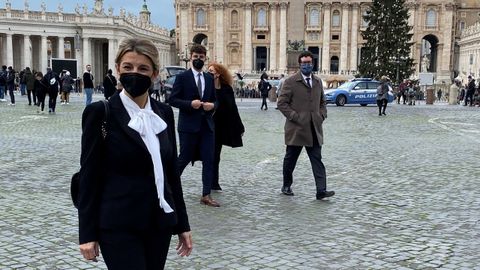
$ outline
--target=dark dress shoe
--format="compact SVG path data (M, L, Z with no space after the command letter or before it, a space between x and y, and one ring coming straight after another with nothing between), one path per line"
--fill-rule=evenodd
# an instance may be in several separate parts
M211 198L210 195L205 195L207 196L203 196L200 201L202 205L203 204L207 206L218 207L220 207L220 204L216 201Z
M316 195L317 200L321 200L325 198L334 196L335 194L335 192L333 191L326 191L322 192L318 192Z
M289 187L284 186L281 188L281 192L285 195L289 196L293 196L294 194L291 188Z

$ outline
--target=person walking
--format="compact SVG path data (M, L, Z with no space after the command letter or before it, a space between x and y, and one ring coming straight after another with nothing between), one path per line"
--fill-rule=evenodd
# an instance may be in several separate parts
M325 198L333 196L336 192L327 190L326 179L326 171L322 159L321 151L323 143L323 130L322 125L327 116L326 99L324 93L322 82L320 79L312 75L313 65L313 54L307 50L299 54L298 61L301 70L285 80L278 102L278 107L281 113L286 117L285 128L285 136L286 152L283 163L283 184L281 191L284 195L293 196L294 194L291 188L293 181L293 173L299 156L303 147L305 147L311 163L316 186L316 199L321 200Z
M178 129L180 144L179 166L178 171L180 176L189 162L193 162L199 158L202 162L202 196L199 203L214 207L220 207L220 204L211 197L211 191L214 174L214 158L215 142L214 137L215 127L213 116L216 104L214 81L212 76L202 71L206 57L206 47L195 43L190 49L190 56L192 68L185 71L177 75L169 100L170 105L179 109L179 114Z
M6 84L7 70L7 66L3 65L1 70L0 71L0 102L4 102L6 101L5 96L6 90L7 92Z
M32 104L32 95L33 97L33 105L36 105L37 101L36 97L34 83L35 85L35 78L30 69L30 67L26 67L23 76L24 80L26 89L27 91L28 105L31 106Z
M13 66L9 66L6 75L6 87L7 87L10 98L10 103L9 105L15 106L15 97L14 93L15 89L15 70L11 67Z
M147 91L159 71L159 53L152 41L136 38L123 40L120 44L115 61L115 65L124 89L121 93L113 94L107 103L96 102L86 106L82 116L81 163L78 200L79 232L80 253L87 260L96 261L101 251L108 269L131 270L151 270L164 269L172 235L178 234L177 254L181 256L189 256L192 250L192 238L180 178L176 171L177 161L174 116L172 108L149 97ZM107 117L105 126L101 125L104 117Z
M272 88L271 84L267 81L268 77L269 76L265 73L263 73L260 78L262 80L260 80L258 89L259 89L262 99L261 111L265 106L265 110L268 110L267 102L267 98L270 90Z
M474 97L475 89L475 81L471 75L469 75L468 78L468 83L465 97L464 106L467 106L468 102L470 102L470 106L473 106L474 102L473 95Z
M70 94L73 89L74 80L71 77L70 72L66 70L65 74L62 79L62 88L63 104L69 104L69 98Z
M377 101L377 105L379 109L379 116L386 115L385 111L387 107L388 102L388 98L389 84L388 86L389 78L386 76L382 76L380 81L380 85L377 88L377 98L376 96Z
M117 79L113 75L113 71L110 69L109 69L103 81L104 93L104 95L105 99L109 99L110 97L116 93L117 89L116 90L117 83Z
M235 96L232 85L233 85L233 79L228 70L224 65L217 63L211 63L208 68L208 71L213 75L217 102L218 105L215 111L214 117L215 127L215 145L214 168L214 176L212 186L212 190L219 192L223 190L222 189L219 183L219 166L222 148L223 145L232 147L233 148L243 146L242 137L245 131L244 125L241 120L235 100Z
M38 71L35 75L34 89L36 89L34 91L37 96L37 113L41 113L42 114L44 113L45 101L46 95L48 91L48 84L45 84L44 80L43 79L43 73Z
M59 85L60 79L58 75L54 72L52 70L49 66L47 69L47 73L44 75L43 79L43 83L48 86L48 90L47 93L49 96L48 107L49 105L49 113L51 113L55 114L56 104L56 100L58 96L59 90Z
M87 64L89 65L86 65L86 70L83 75L83 88L85 93L86 101L86 105L88 105L92 103L92 98L94 90L94 77L91 73L91 65Z

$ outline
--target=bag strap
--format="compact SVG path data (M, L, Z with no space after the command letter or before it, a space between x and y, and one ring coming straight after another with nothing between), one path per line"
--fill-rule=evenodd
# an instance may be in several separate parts
M104 106L105 111L104 116L102 123L101 130L103 139L105 139L107 135L107 121L109 117L110 111L109 104L108 100L101 100Z

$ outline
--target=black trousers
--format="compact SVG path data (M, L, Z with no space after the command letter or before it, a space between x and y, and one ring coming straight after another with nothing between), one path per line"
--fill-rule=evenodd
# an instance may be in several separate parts
M41 91L37 91L37 97L38 101L37 106L41 107L41 111L45 110L44 109L45 103L46 93L45 93Z
M55 112L56 104L56 100L58 96L58 91L49 91L49 111L54 112Z
M29 105L33 104L32 103L31 100L32 102L32 95L33 97L33 102L35 106L37 102L37 100L35 90L36 89L27 89L27 98L28 96Z
M315 181L317 193L326 191L326 172L325 167L322 161L321 150L321 146L319 145L315 130L312 124L312 134L314 143L312 147L305 146L312 168L313 173ZM293 172L295 168L298 158L304 146L295 146L287 145L286 150L286 154L284 158L283 167L283 186L291 187L293 181Z
M181 176L186 166L192 161L201 160L202 162L202 183L203 187L202 192L202 196L210 195L211 191L214 171L214 151L215 137L214 132L209 129L208 124L205 119L203 121L200 132L195 133L179 132L180 150L178 161L178 174Z
M261 109L263 109L264 105L266 110L268 109L267 102L266 101L267 97L262 96L262 102Z
M468 103L469 102L470 102L470 106L473 106L474 102L473 100L474 92L468 91L467 91L464 103L465 107Z
M164 269L165 264L172 235L170 231L163 231L159 229L152 229L143 231L119 231L101 230L99 243L102 255L109 270L155 270Z
M381 114L383 112L384 114L388 103L388 100L386 99L380 99L382 100L377 100L377 105L379 109L379 114ZM383 111L382 110L383 108Z
M10 86L8 87L10 99L11 100L11 104L15 104L15 99L14 92L15 88L14 86Z

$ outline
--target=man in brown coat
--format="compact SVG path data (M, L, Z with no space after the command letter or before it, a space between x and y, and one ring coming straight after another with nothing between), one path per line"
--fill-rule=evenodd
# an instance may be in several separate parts
M298 58L300 67L300 71L285 80L277 106L286 118L285 128L285 134L286 154L284 158L283 169L283 186L281 190L283 194L293 196L294 194L291 188L293 181L293 173L299 156L303 147L305 147L311 163L316 185L316 197L319 201L324 198L333 196L335 192L326 190L326 173L321 154L321 147L323 143L323 136L322 123L327 118L326 102L321 80L312 75L313 63L313 55L307 51L301 53Z

